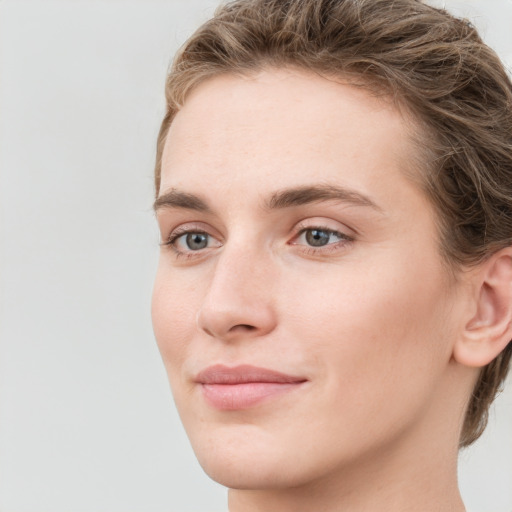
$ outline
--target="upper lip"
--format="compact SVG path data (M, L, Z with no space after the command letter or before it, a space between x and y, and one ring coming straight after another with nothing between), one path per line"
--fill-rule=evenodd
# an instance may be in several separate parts
M207 368L199 372L195 378L196 382L203 384L233 384L256 383L299 383L308 380L303 377L295 376L282 373L277 371L250 365L240 365L233 367L218 364Z

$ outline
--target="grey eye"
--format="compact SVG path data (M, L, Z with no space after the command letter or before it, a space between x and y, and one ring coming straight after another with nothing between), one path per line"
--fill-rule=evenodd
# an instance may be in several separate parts
M332 232L316 229L310 229L305 232L305 240L310 246L317 247L323 246L328 244L331 238Z
M208 235L204 233L190 233L186 235L185 241L187 248L193 251L198 250L205 249L208 245Z

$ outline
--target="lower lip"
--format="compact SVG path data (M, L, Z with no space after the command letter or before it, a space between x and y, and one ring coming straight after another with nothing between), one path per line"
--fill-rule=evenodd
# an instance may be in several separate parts
M208 403L217 409L226 411L233 410L239 410L249 408L269 399L273 398L296 389L301 386L304 382L284 383L250 382L252 383L230 384L202 384L203 395Z

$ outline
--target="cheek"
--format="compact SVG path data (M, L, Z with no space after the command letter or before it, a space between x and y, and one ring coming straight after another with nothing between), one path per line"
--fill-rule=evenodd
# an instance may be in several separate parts
M197 287L183 282L179 277L165 268L165 262L160 262L153 289L151 311L154 334L162 357L170 378L177 373L186 357L188 342L193 335L196 323L196 317Z
M347 401L362 401L374 397L385 399L396 392L404 396L425 393L443 370L450 355L447 313L449 309L443 274L437 269L417 264L413 261L401 261L396 258L386 265L364 265L363 269L355 262L350 262L344 267L333 268L329 275L317 275L315 279L302 279L285 295L291 313L289 326L293 334L292 338L303 340L304 348L322 363L324 377L335 396L335 388ZM414 382L414 387L404 386L405 382Z
M290 290L286 297L290 310L288 338L301 342L301 347L315 371L314 378L317 399L314 404L314 414L309 414L312 432L322 432L331 451L333 439L348 458L353 450L370 449L379 443L392 439L419 422L442 379L442 375L449 357L446 340L445 306L442 282L431 272L428 280L416 274L414 279L407 278L409 270L403 263L377 272L377 267L335 269L331 276L323 281L326 286L311 286L311 278L295 282L303 289L298 299L298 289ZM314 458L319 446L312 446L307 455ZM333 463L339 453L333 450Z

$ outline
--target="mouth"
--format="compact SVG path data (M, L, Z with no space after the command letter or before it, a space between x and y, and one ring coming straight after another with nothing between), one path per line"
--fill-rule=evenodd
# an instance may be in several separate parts
M197 375L195 381L201 386L203 396L207 403L217 409L225 411L246 409L301 387L308 380L303 377L294 376L268 369L247 365L241 365L234 367L230 367L222 365L216 365L206 368Z

